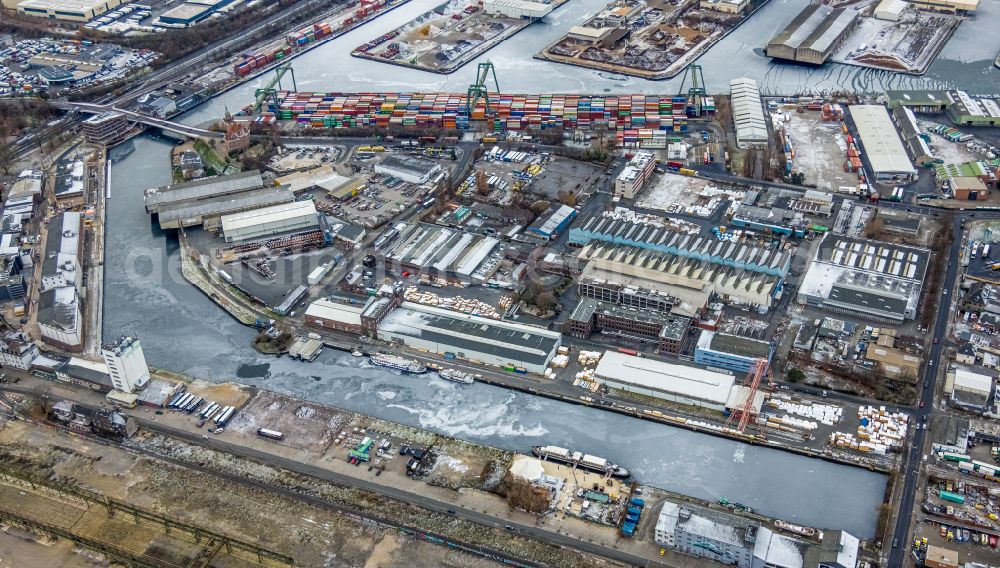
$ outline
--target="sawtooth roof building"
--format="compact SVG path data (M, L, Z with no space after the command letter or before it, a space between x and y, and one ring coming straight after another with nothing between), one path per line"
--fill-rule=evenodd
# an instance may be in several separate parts
M850 314L870 320L898 324L915 317L931 252L926 249L834 234L827 234L816 249L816 255L803 278L798 293L798 302L819 307L835 312Z

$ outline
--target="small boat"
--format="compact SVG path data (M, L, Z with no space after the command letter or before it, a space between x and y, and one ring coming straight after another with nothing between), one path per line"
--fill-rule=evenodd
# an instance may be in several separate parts
M364 353L361 351L356 349L351 352L352 356L356 357L360 357L364 356Z
M599 77L610 80L625 82L629 80L628 76L621 74L602 72L598 71L596 73Z
M475 380L472 374L463 372L455 369L442 369L436 374L442 379L463 384L473 384Z
M719 504L730 508L737 511L742 511L748 513L752 513L753 511L751 507L737 502L733 502L729 501L726 497L721 497L718 501Z
M816 535L816 529L813 528L790 523L780 520L776 520L774 524L777 528L805 536L812 537Z
M631 474L626 468L610 463L604 458L571 451L564 448L553 446L537 446L532 448L533 454L539 458L571 466L618 478L628 478Z
M379 353L370 356L369 361L373 364L393 369L399 370L405 373L416 374L421 374L427 372L427 367L414 360L388 354Z

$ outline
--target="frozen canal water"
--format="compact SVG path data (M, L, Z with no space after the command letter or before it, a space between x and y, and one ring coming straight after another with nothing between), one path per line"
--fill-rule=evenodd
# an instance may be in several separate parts
M874 529L876 505L881 502L887 477L860 469L737 442L480 384L464 387L428 377L399 376L344 353L327 350L312 364L260 356L248 345L253 332L237 323L181 278L176 240L155 228L143 210L142 193L146 188L169 183L169 145L146 136L134 140L135 150L112 166L112 197L108 203L104 336L109 339L125 331L139 334L149 364L215 382L238 381L477 442L523 452L540 443L559 445L603 456L631 468L639 481L714 501L720 497L748 504L763 513L818 527L847 529L860 536L870 536ZM113 158L125 153L120 146L111 152Z

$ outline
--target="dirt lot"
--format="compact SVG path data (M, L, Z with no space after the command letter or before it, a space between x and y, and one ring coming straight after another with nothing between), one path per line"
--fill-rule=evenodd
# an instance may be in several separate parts
M772 113L771 118L775 128L784 127L790 136L796 151L793 161L794 167L805 174L805 184L816 185L817 189L825 191L840 191L841 187L856 188L858 175L844 171L843 167L847 151L847 141L841 130L839 121L823 121L820 111L807 111L799 114L794 108Z
M493 562L459 553L436 545L407 539L399 533L361 524L344 516L268 493L248 490L243 486L220 482L218 478L148 458L130 455L116 448L95 444L23 423L8 423L0 427L0 451L8 463L16 462L41 474L51 475L109 495L216 531L229 533L293 556L300 566L412 566L412 558L420 558L434 566L468 567L493 566ZM11 558L3 550L38 550L41 555L74 558L65 548L51 549L28 543L11 542L11 537L1 536L0 551L5 560ZM121 520L116 535L136 535L135 526ZM161 551L169 544L161 534L155 540ZM73 566L82 564L71 561L46 565ZM137 538L116 539L119 544L141 540ZM151 530L144 529L146 542L153 540ZM115 463L111 469L99 467L108 462ZM96 524L93 530L110 535ZM73 477L60 475L69 468ZM283 527L279 532L271 529L276 526ZM42 512L41 506L32 509Z

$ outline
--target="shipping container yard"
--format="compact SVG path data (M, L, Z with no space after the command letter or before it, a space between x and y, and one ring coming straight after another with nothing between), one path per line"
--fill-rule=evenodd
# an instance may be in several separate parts
M402 93L314 93L283 90L277 93L277 103L269 100L266 111L255 119L264 124L285 123L322 128L427 128L464 130L483 126L495 132L556 128L617 131L616 139L625 144L646 136L653 138L653 131L686 132L688 128L688 98L683 96L633 95L629 96L543 95L496 95L491 104L495 106L495 116L487 118L485 100L479 99L472 110L468 108L468 98L466 94Z
M596 15L581 25L571 27L566 35L537 54L536 58L590 68L614 74L620 73L648 79L670 78L680 74L683 69L753 14L768 0L719 0L695 2L685 2L678 0L614 0Z
M470 61L519 32L569 0L556 0L542 4L546 8L538 13L521 13L516 2L485 2L477 1L451 0L399 27L354 49L351 55L376 61L412 67L426 71L445 74L452 73Z

